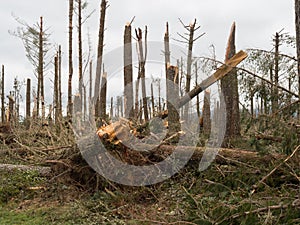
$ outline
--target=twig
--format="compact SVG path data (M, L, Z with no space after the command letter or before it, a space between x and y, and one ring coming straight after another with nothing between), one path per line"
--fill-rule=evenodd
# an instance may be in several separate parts
M256 189L257 189L260 184L264 183L264 181L268 178L279 168L295 155L298 150L300 149L300 145L298 145L292 153L292 154L288 156L285 160L278 165L265 176L257 183L254 186L253 184L253 189L255 190L251 191L254 193Z
M248 211L240 213L235 214L222 220L219 222L215 223L216 225L218 224L222 224L222 223L231 219L234 219L251 214L257 213L270 210L281 209L285 209L289 207L291 205L287 204L285 205L277 205L269 206L261 208L255 209L257 210Z

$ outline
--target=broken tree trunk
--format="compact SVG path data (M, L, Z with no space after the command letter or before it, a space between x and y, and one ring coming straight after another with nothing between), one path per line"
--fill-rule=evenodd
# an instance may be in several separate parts
M166 88L167 86L167 100L168 120L168 125L169 129L168 132L168 136L171 136L180 131L179 110L175 107L179 97L178 94L178 86L176 83L176 77L178 77L178 67L172 66L168 66L167 71L167 83Z
M29 129L30 127L30 123L31 109L30 105L31 101L31 80L29 79L27 79L26 90L26 128Z
M228 76L221 80L221 89L224 97L224 101L226 109L226 124L225 137L222 145L225 147L228 147L230 140L236 137L240 136L240 125L239 104L238 81L237 76L237 72L234 68L228 75ZM233 24L230 33L227 46L225 58L225 62L235 55L236 51L235 44L235 33L236 27L234 22Z
M102 122L107 120L106 111L106 105L107 89L107 73L105 72L103 72L101 81L100 98L100 120L101 126L103 125Z
M210 91L206 90L205 91L204 98L203 111L202 109L203 117L203 132L205 135L209 135L211 131L211 119L210 102Z
M128 118L132 118L134 117L133 104L133 76L132 55L132 41L131 28L131 24L127 24L125 27L124 36L124 109L125 117Z
M5 123L5 110L4 95L5 97L4 88L4 82L5 84L4 79L5 75L4 74L4 65L2 65L2 72L1 87L1 115L2 123Z
M142 103L143 105L144 119L146 123L149 119L147 102L146 93L145 74L145 67L147 55L147 25L145 28L145 44L143 49L142 35L142 31L140 28L137 30L136 31L136 35L138 43L138 48L139 68L138 76L141 80L142 94Z
M102 60L103 62L102 56L103 58L104 41L105 21L106 12L107 6L107 2L106 0L102 0L101 2L100 13L100 21L99 28L98 43L97 58L96 73L95 82L94 97L94 101L97 101L98 97L99 99L100 91L100 83L102 68ZM100 114L96 114L96 113L100 113L100 109L96 109L98 110L95 110L95 114L96 120L99 119Z

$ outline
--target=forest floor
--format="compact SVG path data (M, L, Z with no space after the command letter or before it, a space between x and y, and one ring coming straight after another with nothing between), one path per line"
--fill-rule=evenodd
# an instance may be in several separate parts
M29 165L50 167L52 171L43 174L38 170L0 169L0 225L35 224L250 224L300 224L300 182L299 178L300 170L298 160L273 159L265 162L253 160L247 161L225 159L213 162L207 170L199 173L197 161L190 162L186 167L173 177L161 183L145 187L130 187L112 183L98 176L78 178L65 166L60 166L59 162L70 163L69 161L61 161L65 156L76 152L76 147L65 144L44 147L37 145L29 148L26 142L20 143L16 137L13 145L0 145L0 164ZM299 158L299 151L290 159ZM91 180L96 181L92 185L88 185Z

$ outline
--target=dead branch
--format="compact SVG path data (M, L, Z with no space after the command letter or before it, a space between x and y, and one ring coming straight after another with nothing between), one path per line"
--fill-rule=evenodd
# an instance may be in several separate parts
M257 184L253 185L253 190L254 188L253 193L258 188L260 184L265 183L263 182L267 179L277 170L288 161L295 155L300 148L300 145L298 145L292 153L292 154L287 157L284 161L279 164L265 176L260 180Z
M51 168L50 167L34 166L22 165L4 164L0 164L0 171L11 171L15 170L24 171L37 171L40 175L45 176L50 174L51 170Z

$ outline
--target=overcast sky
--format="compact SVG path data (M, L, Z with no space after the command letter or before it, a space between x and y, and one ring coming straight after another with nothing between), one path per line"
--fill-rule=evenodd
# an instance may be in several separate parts
M294 0L189 0L183 1L177 0L153 1L135 0L110 0L107 15L105 37L105 54L123 45L123 32L125 23L131 20L133 16L136 16L133 27L141 27L148 26L148 41L162 41L165 29L165 22L169 22L171 37L179 39L177 32L184 33L184 29L177 19L181 18L184 23L188 24L196 18L201 28L198 33L207 33L195 44L194 53L201 56L209 56L211 43L215 46L218 60L223 60L227 40L232 22L236 22L237 29L236 38L237 50L250 48L272 49L271 40L274 33L283 29L294 36ZM31 25L37 22L40 16L44 17L45 27L50 27L51 37L51 44L61 44L64 56L64 65L63 73L67 78L68 24L68 0L1 0L0 17L0 64L4 64L6 69L6 93L10 89L14 77L18 75L19 79L33 78L33 86L37 83L32 75L33 68L27 61L21 40L8 34L8 30L15 30L19 25L11 15L14 14ZM96 55L98 31L99 10L100 0L87 0L89 4L88 11L96 10L92 16L85 25L84 32L84 47L87 47L87 30L89 30L93 46L93 54ZM46 78L47 82L46 92L50 92L51 85L48 80L53 76L49 71ZM75 68L77 64L77 49L74 43L74 54ZM73 79L77 80L76 70ZM74 32L75 42L78 34ZM172 40L171 40L173 44L179 44ZM47 99L49 104L51 99Z

